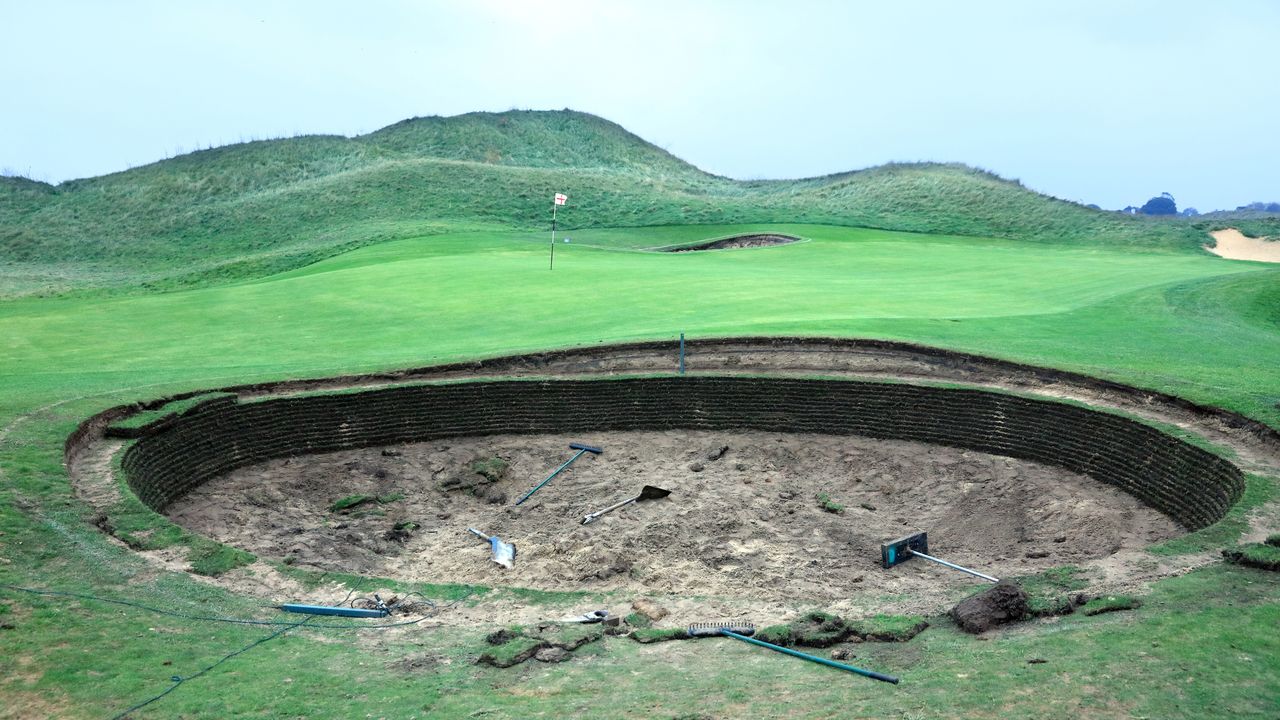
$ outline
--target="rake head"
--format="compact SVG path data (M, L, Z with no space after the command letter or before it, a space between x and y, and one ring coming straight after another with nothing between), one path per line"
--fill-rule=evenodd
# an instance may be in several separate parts
M753 623L740 621L728 623L695 623L688 626L687 632L690 637L701 637L720 636L723 629L740 635L749 636L754 635L755 627Z
M587 445L575 442L571 442L569 446L571 449L582 450L596 454L600 454L603 452L602 448Z
M882 554L882 564L883 568L889 568L913 558L914 552L929 553L927 532L920 532L893 540L881 546Z

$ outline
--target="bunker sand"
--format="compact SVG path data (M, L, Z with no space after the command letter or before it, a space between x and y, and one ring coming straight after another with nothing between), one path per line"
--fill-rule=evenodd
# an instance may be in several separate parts
M1210 232L1216 243L1213 247L1206 246L1205 249L1224 258L1265 262L1280 263L1280 240L1265 238L1252 238L1233 228Z
M606 453L581 461L518 508L511 502L563 460L565 439L557 436L498 436L463 438L283 459L246 467L201 486L167 509L172 520L194 531L269 558L286 558L297 566L422 581L708 598L746 598L783 607L804 603L833 606L857 595L912 596L918 609L945 603L949 593L973 581L921 562L885 571L879 565L879 543L911 531L929 529L935 553L999 575L1021 575L1064 564L1082 564L1133 551L1183 532L1175 522L1117 489L1056 467L935 445L844 436L758 432L670 432L603 433L590 439ZM489 548L464 530L476 526L516 544L519 552L513 571L489 563ZM628 506L583 527L581 516L637 493L645 483L673 490L669 498ZM508 464L503 479L489 483L470 468L496 457ZM354 494L381 497L344 513L330 510L335 500ZM409 521L417 527L405 538L394 531ZM475 486L457 490L458 478Z

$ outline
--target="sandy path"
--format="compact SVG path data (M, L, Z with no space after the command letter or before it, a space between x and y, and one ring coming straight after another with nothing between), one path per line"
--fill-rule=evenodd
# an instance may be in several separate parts
M1209 233L1217 243L1214 247L1205 246L1206 250L1222 257L1230 259L1280 263L1280 239L1260 238L1249 238L1234 227Z

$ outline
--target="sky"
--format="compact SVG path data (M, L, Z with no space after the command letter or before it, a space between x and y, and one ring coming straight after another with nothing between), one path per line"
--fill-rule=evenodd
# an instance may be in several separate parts
M0 92L0 172L54 182L115 172L209 146L308 133L358 135L410 117L514 109L576 109L601 116L709 172L740 179L809 177L900 161L962 162L996 172L1046 194L1116 210L1169 191L1181 208L1228 209L1253 201L1280 201L1280 54L1280 1L1065 1L645 0L418 0L350 2L0 0L0 38L9 59Z

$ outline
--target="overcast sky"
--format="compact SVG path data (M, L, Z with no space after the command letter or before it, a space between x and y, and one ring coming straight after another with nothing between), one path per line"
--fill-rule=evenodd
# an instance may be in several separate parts
M1230 208L1255 200L1280 201L1280 1L1005 2L685 0L473 0L378 2L0 1L0 37L7 61L0 96L0 169L52 182L113 172L206 146L301 133L363 134L408 117L486 110L572 108L600 115L710 172L737 178L795 178L856 169L891 161L957 161L983 167L1051 195L1116 209L1170 191L1181 207Z

